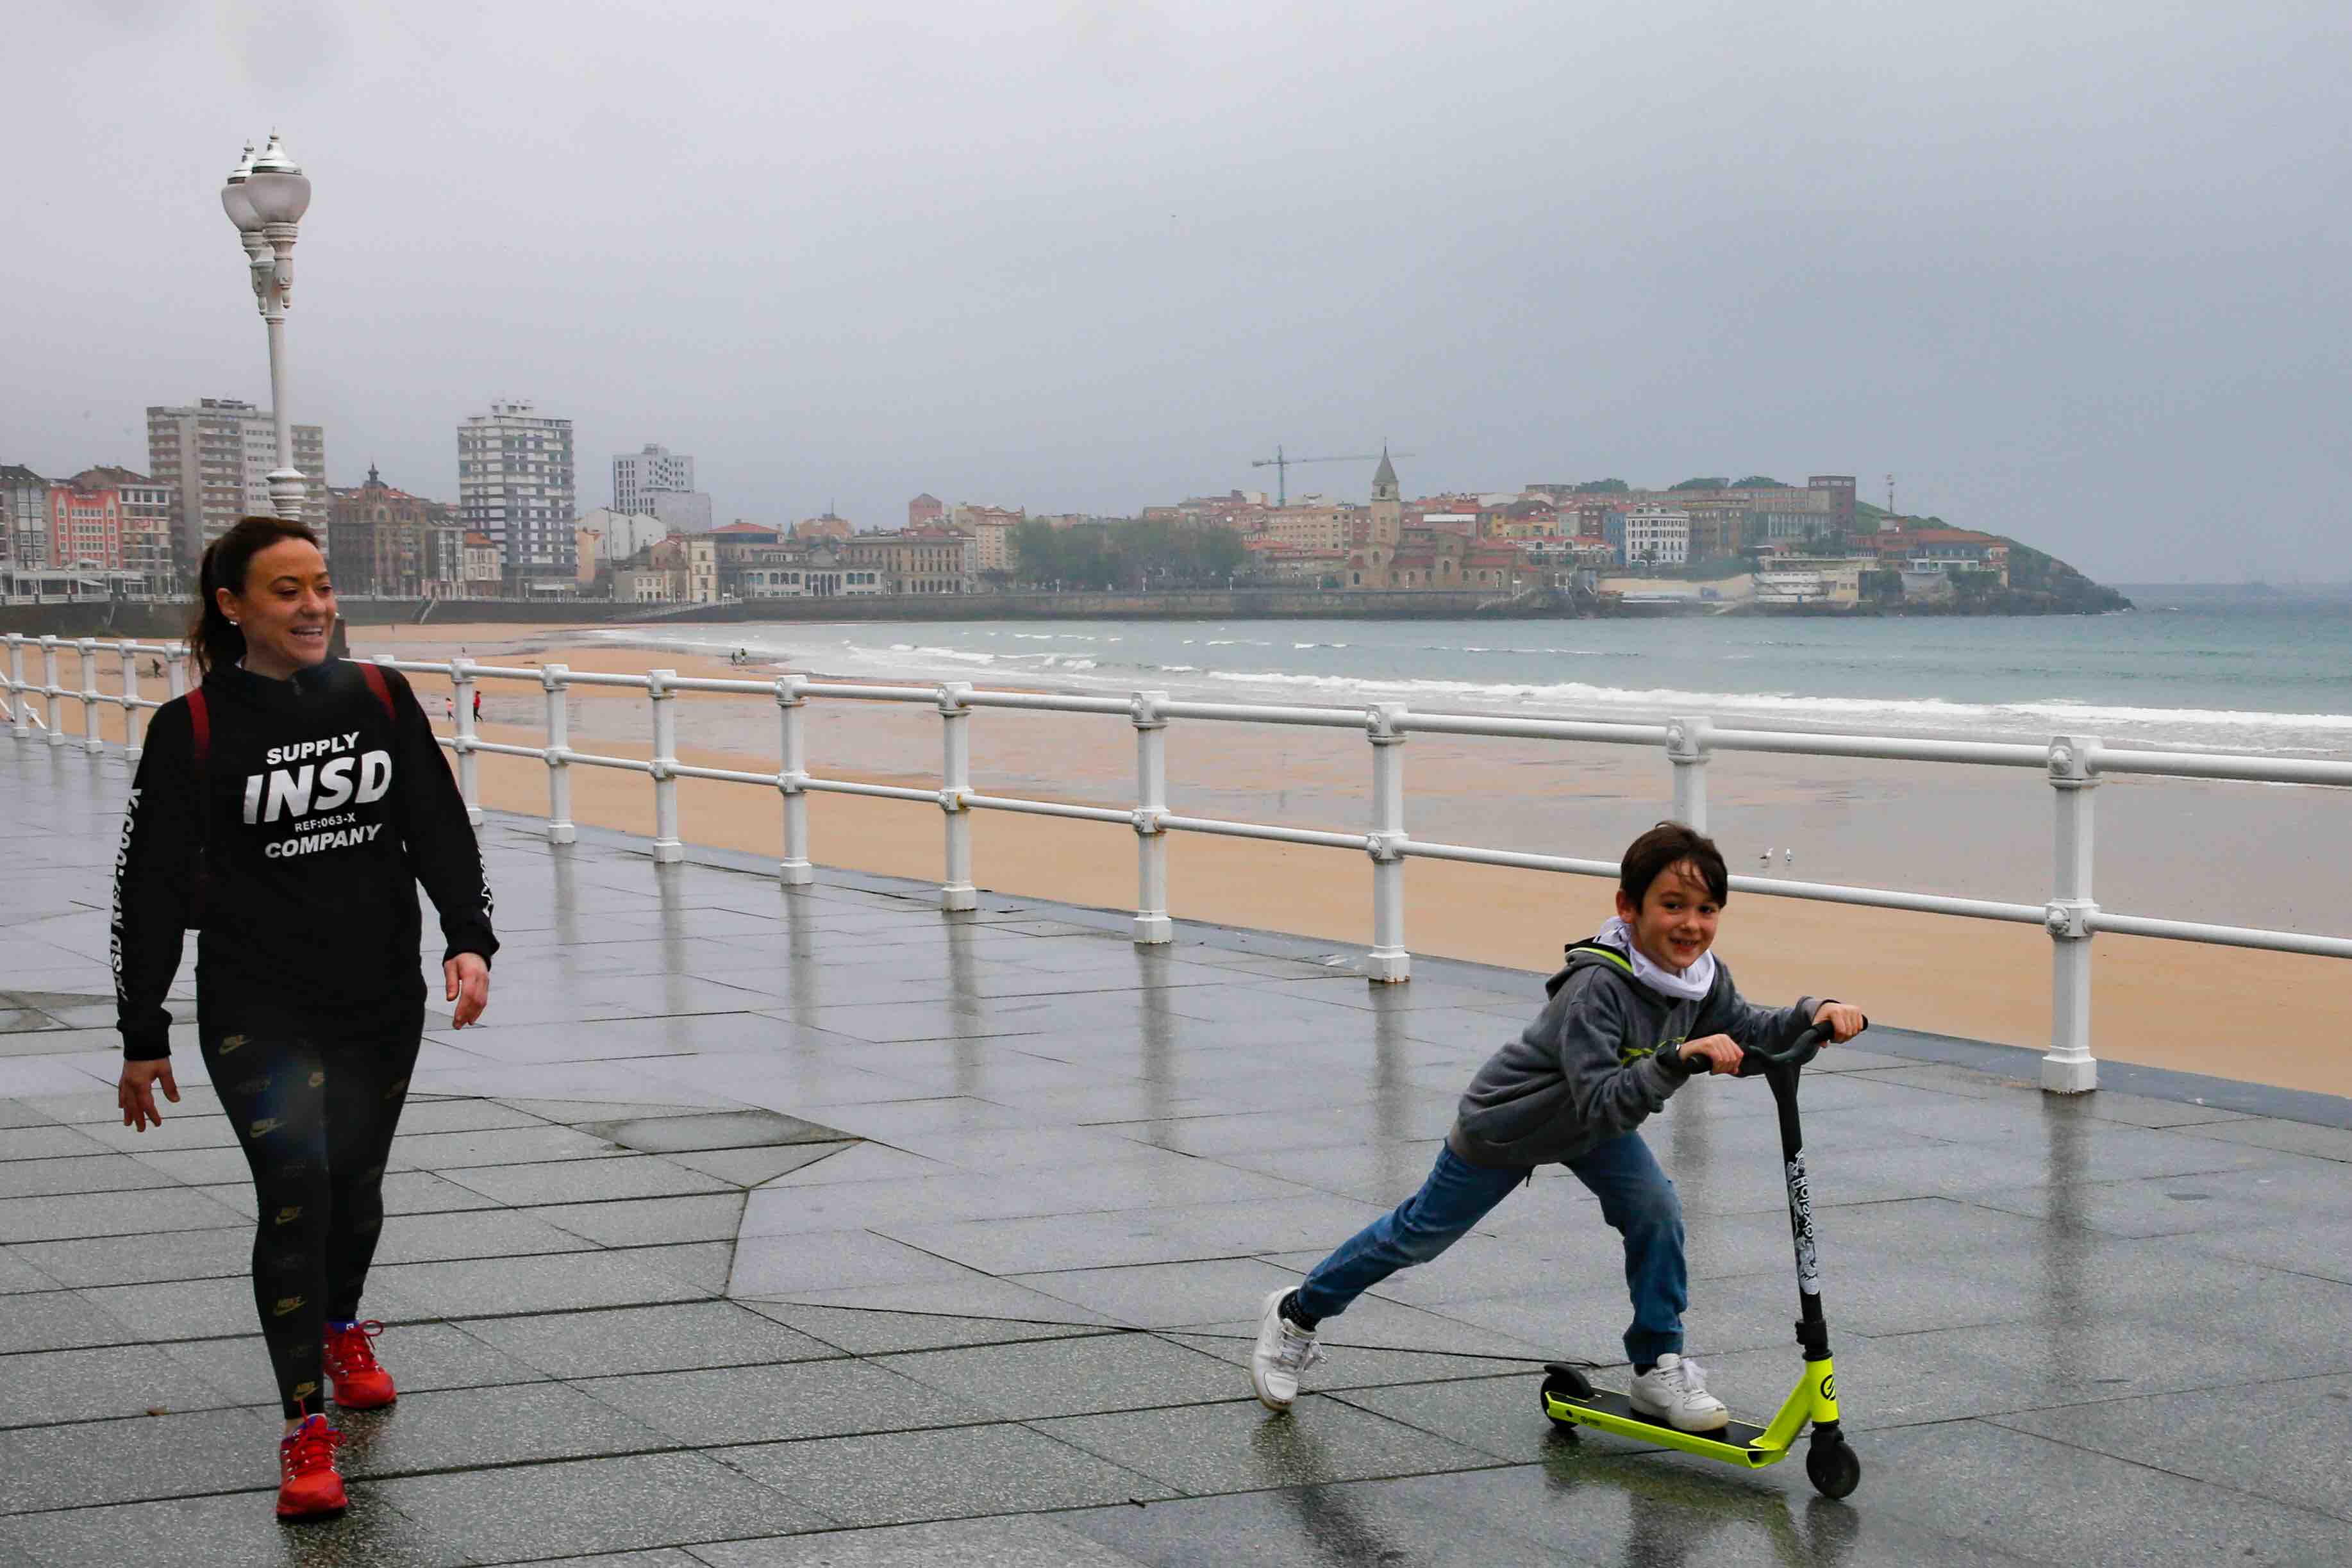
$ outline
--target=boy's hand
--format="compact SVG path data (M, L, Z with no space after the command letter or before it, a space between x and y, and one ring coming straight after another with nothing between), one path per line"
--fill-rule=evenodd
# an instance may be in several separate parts
M1716 1075L1737 1074L1744 1054L1741 1047L1728 1036L1718 1034L1696 1039L1685 1040L1675 1047L1676 1053L1685 1066L1696 1071L1702 1062L1706 1063L1707 1071Z
M1857 1008L1842 1003L1831 1002L1822 1004L1816 1013L1812 1021L1817 1025L1825 1023L1830 1026L1832 1039L1838 1043L1844 1043L1867 1028L1867 1017Z

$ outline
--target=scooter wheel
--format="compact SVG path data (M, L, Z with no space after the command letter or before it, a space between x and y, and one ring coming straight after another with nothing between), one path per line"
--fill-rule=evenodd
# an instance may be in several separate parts
M1541 1385L1539 1405L1557 1426L1571 1430L1576 1423L1550 1415L1549 1400L1578 1401L1591 1398L1594 1392L1591 1384L1576 1371L1565 1369L1549 1373Z
M1844 1499L1855 1490L1862 1477L1862 1464L1855 1451L1843 1440L1829 1444L1817 1439L1809 1446L1805 1471L1818 1492L1830 1499Z

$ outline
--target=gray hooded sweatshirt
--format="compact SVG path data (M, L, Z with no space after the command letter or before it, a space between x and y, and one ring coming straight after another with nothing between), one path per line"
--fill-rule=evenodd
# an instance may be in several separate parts
M1657 1052L1689 1038L1724 1033L1745 1047L1780 1048L1808 1028L1821 1001L1809 996L1785 1010L1755 1006L1740 998L1727 965L1717 962L1715 983L1702 1000L1668 997L1636 979L1623 952L1597 942L1570 945L1565 966L1546 983L1550 1001L1517 1040L1506 1046L1482 1067L1463 1097L1446 1144L1457 1156L1477 1166L1525 1169L1579 1157L1608 1139L1630 1131L1659 1110L1689 1076L1659 1061Z

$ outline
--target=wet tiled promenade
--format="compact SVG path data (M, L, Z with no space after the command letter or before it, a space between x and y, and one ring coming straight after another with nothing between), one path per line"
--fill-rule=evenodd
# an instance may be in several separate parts
M1796 1463L1748 1475L1606 1437L1557 1436L1536 1409L1538 1361L1613 1357L1625 1309L1615 1239L1577 1184L1548 1170L1457 1249L1331 1324L1332 1359L1289 1416L1262 1411L1242 1370L1257 1300L1419 1181L1468 1073L1538 1001L1535 977L1424 962L1409 987L1374 990L1306 942L1182 926L1171 950L1134 950L1117 917L986 897L977 916L941 917L922 889L840 873L787 895L750 858L710 853L663 868L613 835L552 852L517 820L485 826L503 940L488 1026L454 1034L438 1006L387 1190L394 1211L367 1303L404 1394L390 1411L342 1417L354 1508L341 1523L288 1531L270 1517L275 1413L245 1278L250 1192L186 1029L176 1058L187 1099L160 1132L119 1126L104 907L126 776L121 760L0 742L0 1565L592 1562L644 1568L1183 1563L2341 1564L2352 1526L2352 1105L2112 1068L2107 1092L2061 1103L2001 1075L2032 1058L1883 1029L1808 1077L1804 1095L1843 1403L1868 1473L1849 1502L1815 1500ZM1769 1414L1793 1376L1790 1268L1769 1095L1749 1084L1696 1084L1650 1130L1690 1212L1693 1345L1736 1410ZM1867 996L1868 973L1830 963L1823 985Z

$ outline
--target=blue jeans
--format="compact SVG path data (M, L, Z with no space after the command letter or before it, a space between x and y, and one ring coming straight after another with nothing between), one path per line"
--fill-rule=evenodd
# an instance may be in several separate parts
M1682 1215L1675 1187L1636 1132L1608 1140L1566 1165L1600 1201L1604 1220L1624 1237L1626 1278L1635 1315L1622 1340L1629 1360L1640 1364L1684 1349L1681 1314L1688 1303ZM1402 1268L1428 1262L1465 1234L1532 1173L1525 1170L1474 1166L1442 1146L1432 1172L1418 1193L1343 1244L1311 1271L1296 1293L1300 1312L1318 1319L1340 1314L1360 1294Z

